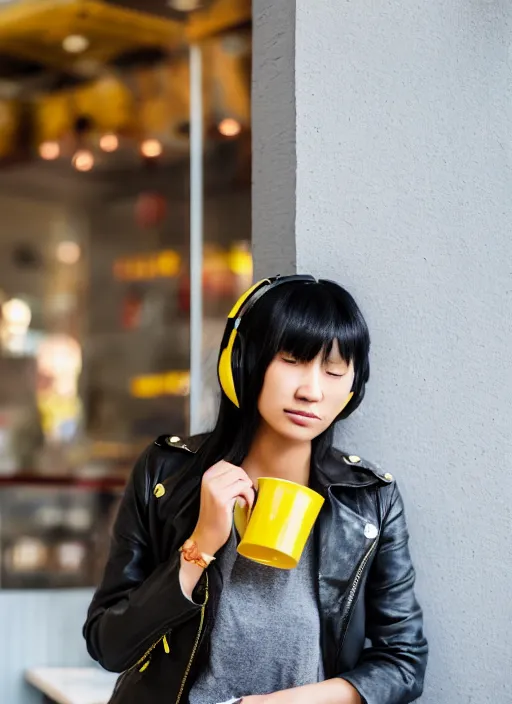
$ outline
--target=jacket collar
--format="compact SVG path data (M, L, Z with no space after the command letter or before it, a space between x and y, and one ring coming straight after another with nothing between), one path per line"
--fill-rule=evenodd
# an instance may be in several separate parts
M383 471L376 465L356 455L347 453L332 446L320 460L315 462L314 467L315 478L325 490L330 487L362 488L374 485L384 485L392 483L394 479L392 475ZM195 453L210 433L203 434L192 436L184 439L176 436L160 436L155 442L158 446L183 450Z
M324 488L335 486L353 488L361 488L373 485L389 484L394 480L391 474L382 472L377 466L355 455L344 452L332 446L320 461L315 463L315 472L318 480Z

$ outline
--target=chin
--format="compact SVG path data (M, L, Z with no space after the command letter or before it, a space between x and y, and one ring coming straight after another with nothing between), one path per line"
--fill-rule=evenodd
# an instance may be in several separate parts
M304 442L310 442L321 433L315 432L310 428L306 427L294 426L290 422L285 425L274 426L274 431L281 436L289 440Z

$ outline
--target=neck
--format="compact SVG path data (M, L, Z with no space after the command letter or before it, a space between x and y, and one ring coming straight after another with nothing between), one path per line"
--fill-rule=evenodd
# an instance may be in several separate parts
M286 439L276 433L270 428L262 423L258 431L247 456L243 462L243 468L254 483L261 477L273 477L287 480L307 486L309 483L312 446L310 441L300 442Z

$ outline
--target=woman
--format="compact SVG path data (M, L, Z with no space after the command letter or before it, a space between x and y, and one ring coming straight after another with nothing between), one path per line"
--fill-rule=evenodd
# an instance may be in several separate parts
M223 394L215 430L186 444L176 437L160 437L146 450L135 466L118 514L103 580L93 599L84 629L90 655L107 669L121 673L112 701L121 704L211 704L235 700L250 704L406 704L421 696L427 655L421 611L414 594L414 578L402 501L392 476L353 455L332 448L334 424L350 415L361 403L369 376L369 335L363 316L350 294L335 283L304 275L263 280L244 295L230 313L219 356L219 378ZM327 498L296 570L281 570L257 564L238 555L233 515L235 502L252 505L260 476L274 476L313 487Z

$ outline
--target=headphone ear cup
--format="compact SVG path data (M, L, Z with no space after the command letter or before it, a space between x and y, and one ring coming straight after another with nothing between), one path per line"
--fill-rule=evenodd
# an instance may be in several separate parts
M243 358L243 337L239 334L238 334L232 348L231 357L231 368L234 388L238 403L239 409L243 401L243 386L241 361Z
M228 343L228 344L221 354L219 359L218 368L218 375L220 384L223 391L228 398L235 406L239 408L239 403L236 391L233 373L232 359L233 355L233 348L235 344L237 336L237 330L232 330Z
M350 392L343 405L340 411L341 414L354 396L354 392Z

